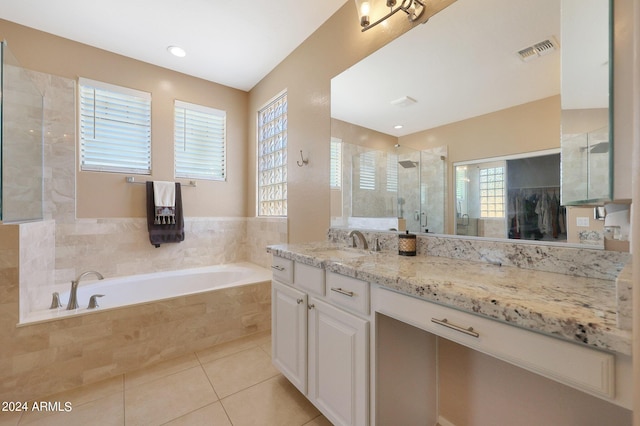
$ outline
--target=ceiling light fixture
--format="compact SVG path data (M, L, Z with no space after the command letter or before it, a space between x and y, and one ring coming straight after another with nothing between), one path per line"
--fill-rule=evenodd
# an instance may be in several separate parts
M186 51L182 48L181 47L172 45L173 46L168 46L167 49L171 54L177 57L185 57L186 55Z
M413 22L420 18L423 15L425 8L424 0L386 0L386 5L389 9L388 13L371 24L371 13L377 12L380 7L375 6L379 0L355 0L360 20L360 24L363 32L383 22L399 11L403 11L408 15L408 19Z
M394 129L402 129L403 127L403 125L396 125L395 124Z

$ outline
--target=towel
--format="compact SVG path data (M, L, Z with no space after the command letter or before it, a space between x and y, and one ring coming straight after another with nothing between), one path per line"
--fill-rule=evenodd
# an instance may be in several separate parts
M153 183L154 196L155 214L154 224L175 224L175 182L155 181Z
M155 224L156 208L154 198L154 183L149 180L146 184L147 206L147 222L150 242L156 247L160 247L160 244L169 243L177 243L185 240L184 225L184 219L181 196L181 188L180 183L173 184L175 197L174 216L174 223L160 224Z

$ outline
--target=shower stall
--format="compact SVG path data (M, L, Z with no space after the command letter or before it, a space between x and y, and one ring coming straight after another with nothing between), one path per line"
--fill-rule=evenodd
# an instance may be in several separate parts
M43 219L43 148L44 144L43 123L43 96L34 83L29 71L21 67L17 60L7 47L7 43L3 40L0 44L0 157L0 220L4 223L12 223L39 220Z
M332 226L343 226L382 230L397 229L406 229L412 232L444 233L445 227L446 165L446 147L441 147L419 151L411 148L398 145L387 149L373 149L368 147L341 142L341 164L331 166L341 174L341 188L332 190L340 192L340 196L332 197L332 201L341 205L337 208L332 203Z

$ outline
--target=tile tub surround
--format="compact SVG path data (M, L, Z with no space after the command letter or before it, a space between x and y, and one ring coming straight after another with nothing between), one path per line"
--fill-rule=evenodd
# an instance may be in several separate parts
M18 327L19 305L18 266L8 264L10 259L17 261L18 256L11 255L18 249L1 248L2 252L8 255L0 270L0 401L26 400L92 383L223 342L270 329L270 282L255 284L210 292L68 318L57 321Z
M578 277L556 273L506 266L499 266L488 263L451 258L421 255L414 257L406 257L388 252L377 253L363 252L359 257L355 252L344 255L344 243L319 242L302 244L271 246L267 249L272 254L380 285L396 291L531 330L602 349L631 355L631 333L616 326L616 292L615 281L596 278Z

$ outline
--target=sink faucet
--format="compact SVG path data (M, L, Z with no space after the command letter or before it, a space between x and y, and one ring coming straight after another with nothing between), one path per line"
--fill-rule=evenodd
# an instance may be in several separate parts
M71 282L71 289L68 303L66 309L71 310L77 309L79 306L77 300L77 289L81 279L89 274L93 274L97 276L100 281L104 278L99 272L93 271L86 271L79 275L76 279Z
M357 236L361 243L362 247L362 249L366 250L368 249L368 245L366 240L364 236L360 231L356 230L352 230L348 235L348 238L352 238L354 248L357 247L356 240L355 242L355 237Z

